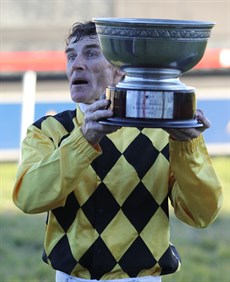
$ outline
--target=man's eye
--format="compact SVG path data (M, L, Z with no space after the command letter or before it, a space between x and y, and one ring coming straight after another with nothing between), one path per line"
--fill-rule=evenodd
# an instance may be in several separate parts
M93 58L97 57L97 52L95 51L88 51L87 54L88 59L89 58Z
M74 61L76 56L72 54L69 54L67 57L68 61Z

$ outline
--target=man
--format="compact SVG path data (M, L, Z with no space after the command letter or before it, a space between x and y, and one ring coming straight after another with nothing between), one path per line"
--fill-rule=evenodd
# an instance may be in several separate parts
M143 129L102 125L98 120L112 116L112 111L108 109L109 102L101 97L107 86L117 82L121 79L122 73L109 64L102 54L94 23L75 24L67 40L66 52L67 62L67 76L70 82L70 92L73 101L77 103L77 111L65 111L54 116L45 116L30 126L22 146L22 160L17 175L13 196L14 203L26 213L37 213L48 212L44 249L43 260L56 270L56 281L80 281L84 279L110 280L119 279L135 281L161 281L160 276L176 272L180 267L180 258L174 246L170 243L169 228L168 199L172 204L176 216L191 226L205 227L215 219L220 208L222 200L221 188L210 162L201 132L211 125L201 111L197 111L197 119L205 125L201 128L179 129L171 129L167 132L162 129Z

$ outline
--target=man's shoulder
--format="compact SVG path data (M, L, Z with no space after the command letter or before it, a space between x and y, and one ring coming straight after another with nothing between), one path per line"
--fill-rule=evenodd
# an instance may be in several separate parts
M55 120L60 124L69 132L70 132L73 130L74 126L73 120L76 116L76 110L66 110L53 115L47 115L42 117L33 123L33 127L34 126L40 129L42 128L42 125L46 120L48 124L49 122L50 121Z

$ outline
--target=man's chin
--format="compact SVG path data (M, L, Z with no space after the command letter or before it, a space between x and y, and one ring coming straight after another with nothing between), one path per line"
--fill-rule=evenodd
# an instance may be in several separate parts
M82 96L84 97L78 95L78 96L75 95L71 95L71 97L72 101L78 104L82 104L89 105L95 102L96 101L89 101L85 99L85 96Z
M98 98L90 99L90 101L88 96L87 98L87 93L83 92L79 93L80 92L75 93L77 92L71 92L71 98L73 102L78 103L89 104L87 105L92 104L96 101L100 99Z
M71 97L72 101L74 101L76 103L86 103L86 96L83 92L79 92L71 91Z

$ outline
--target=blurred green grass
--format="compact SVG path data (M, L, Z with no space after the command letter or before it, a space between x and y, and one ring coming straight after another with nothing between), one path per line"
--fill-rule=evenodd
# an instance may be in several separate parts
M230 242L230 222L229 218L230 210L230 194L229 190L230 186L230 157L212 157L212 162L224 190L224 203L221 211L215 222L207 228L203 229L196 229L186 225L171 215L171 240L178 250L182 258L182 267L180 271L172 275L163 277L163 282L230 282L230 252L229 248ZM17 163L0 163L0 249L0 282L50 282L55 281L55 272L48 266L42 262L41 258L43 247L43 243L46 214L34 215L28 215L24 214L15 207L11 199L15 176L17 168Z

